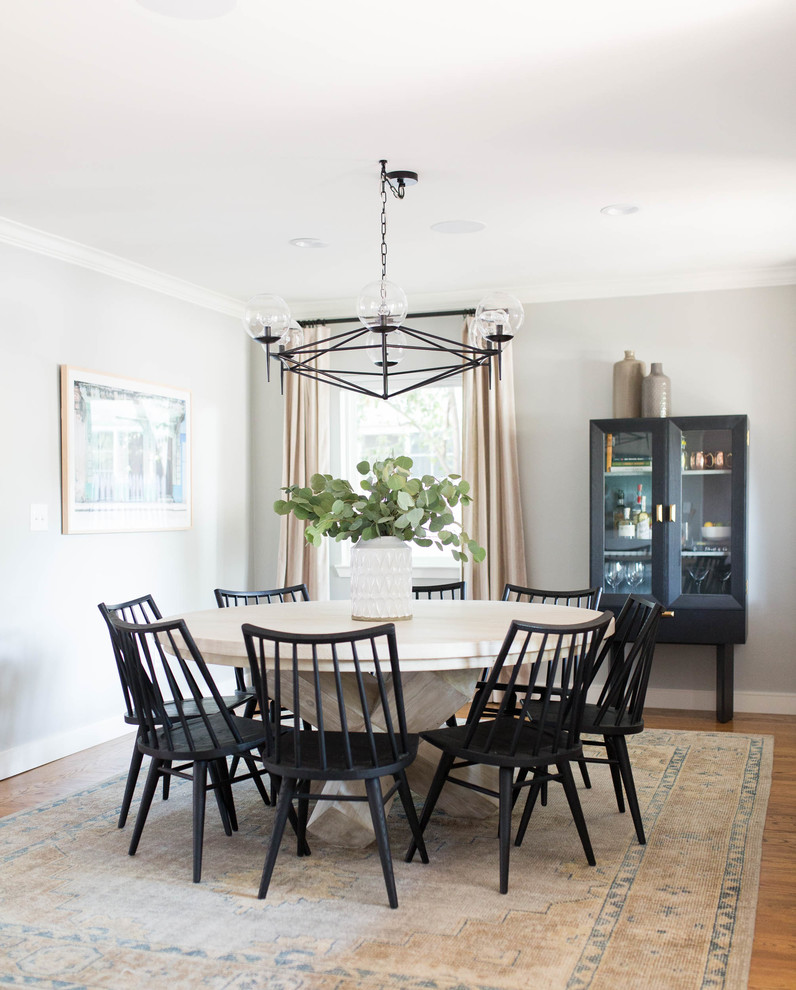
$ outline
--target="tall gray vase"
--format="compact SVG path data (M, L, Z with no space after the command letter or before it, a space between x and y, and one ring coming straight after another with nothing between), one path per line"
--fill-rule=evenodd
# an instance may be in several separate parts
M641 396L642 382L645 372L645 364L636 358L633 350L626 350L624 359L613 365L613 418L636 418L642 415L641 408L642 403Z
M664 374L661 363L652 363L650 374L642 380L642 417L666 417L671 415L671 383L669 377Z

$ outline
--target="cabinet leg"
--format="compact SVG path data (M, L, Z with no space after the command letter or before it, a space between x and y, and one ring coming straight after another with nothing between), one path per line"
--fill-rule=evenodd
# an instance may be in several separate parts
M717 721L724 723L732 720L733 716L734 696L734 645L730 643L716 644L716 713Z

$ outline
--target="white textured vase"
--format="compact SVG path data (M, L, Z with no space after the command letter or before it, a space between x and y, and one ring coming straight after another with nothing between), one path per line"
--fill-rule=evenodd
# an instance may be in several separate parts
M413 615L412 575L412 554L409 545L399 538L386 536L364 541L358 541L351 549L351 598L353 619L388 621L408 619Z

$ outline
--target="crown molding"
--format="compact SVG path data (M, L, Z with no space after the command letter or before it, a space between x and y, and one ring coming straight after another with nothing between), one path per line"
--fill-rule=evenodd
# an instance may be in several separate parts
M606 279L516 286L506 285L499 288L514 295L525 304L571 301L696 292L772 287L796 284L796 266L723 271L711 271L680 273L675 275L636 277L617 280ZM476 308L480 299L496 287L484 287L470 291L466 298L461 291L410 294L410 315L414 311ZM327 299L290 305L296 320L354 317L354 300Z
M768 287L796 284L796 265L742 270L687 272L668 275L536 284L500 287L515 295L525 304ZM242 317L245 302L163 273L104 251L0 217L0 241L107 275L236 318ZM439 309L464 309L476 307L479 300L495 287L484 287L470 291L466 298L461 291L411 294L409 312ZM353 316L354 300L336 298L290 304L297 320Z
M27 250L86 268L229 316L241 317L244 309L244 302L133 262L116 255L4 218L0 217L0 241Z

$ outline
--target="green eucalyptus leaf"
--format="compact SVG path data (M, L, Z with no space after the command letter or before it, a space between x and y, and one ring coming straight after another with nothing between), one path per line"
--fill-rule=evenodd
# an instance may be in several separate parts
M281 499L274 502L273 507L275 511L278 515L288 515L291 511L291 506L290 502Z
M409 492L405 491L398 491L396 501L399 508L405 511L414 507L414 500Z
M410 522L413 527L417 526L422 522L424 514L422 508L412 508L406 515L406 517Z

